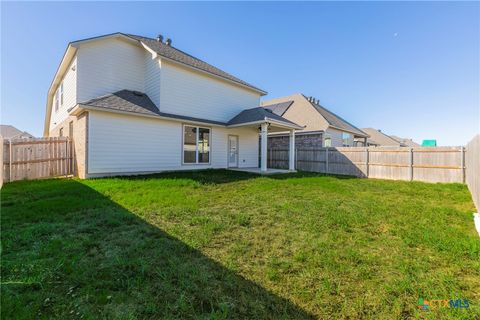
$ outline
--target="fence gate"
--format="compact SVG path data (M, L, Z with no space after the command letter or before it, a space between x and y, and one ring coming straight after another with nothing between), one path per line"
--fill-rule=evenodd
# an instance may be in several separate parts
M11 140L3 139L2 145L3 149L3 155L2 160L3 164L2 177L4 182L23 180L37 179L60 176L67 176L74 173L74 153L72 140L67 137L57 137L55 138L15 139Z

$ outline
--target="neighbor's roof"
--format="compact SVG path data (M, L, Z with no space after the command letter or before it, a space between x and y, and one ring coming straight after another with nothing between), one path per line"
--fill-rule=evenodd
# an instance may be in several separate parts
M146 37L121 33L124 35L139 41L161 56L201 70L237 83L241 84L261 93L266 94L266 92L234 76L211 65L203 61L172 46L148 37Z
M353 133L362 136L366 137L369 135L368 134L351 124L339 116L328 110L319 104L312 102L310 102L323 117L329 124L329 125L339 129L342 129Z
M254 122L266 120L271 120L275 121L282 122L289 126L302 127L295 123L284 118L263 107L258 107L250 109L244 110L237 115L228 122L228 125L235 125Z
M397 136L393 135L390 135L390 137L409 147L420 147L420 145L412 140L412 139L405 138L401 138Z
M384 146L402 146L402 143L394 139L388 135L376 129L372 128L362 128L362 131L366 132L370 137L367 140L368 142L373 143L377 145Z
M11 125L0 125L0 133L1 137L6 138L4 139L9 139L21 136L28 136L32 137L34 136L25 131L22 131Z
M328 110L319 104L317 104L307 99L306 95L300 94L296 94L282 98L272 99L276 102L273 104L263 105L263 108L270 110L279 116L283 116L287 110L291 107L296 100L294 99L305 99L305 102L310 103L321 116L326 120L329 125L338 129L347 131L363 137L367 137L368 135L339 116Z
M281 122L288 126L300 127L288 120L260 107L244 110L242 111L228 122L223 122L186 116L161 112L146 94L140 92L128 90L122 90L117 92L96 98L79 104L80 106L85 108L92 107L98 109L102 109L106 111L113 111L131 113L143 115L154 116L194 122L199 122L225 126L246 124L252 122L268 120ZM72 107L69 112L74 109Z

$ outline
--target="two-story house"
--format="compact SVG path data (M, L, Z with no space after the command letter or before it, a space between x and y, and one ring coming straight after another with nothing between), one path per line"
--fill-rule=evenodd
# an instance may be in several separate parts
M302 127L260 106L260 99L266 92L219 69L173 47L170 39L165 40L160 36L156 39L120 33L116 33L69 43L65 53L48 92L44 136L71 136L74 141L77 174L82 177L148 173L170 170L237 167L241 168L258 167L259 149L259 133L261 137L261 170L266 172L267 132L289 132L294 144L295 131ZM294 169L293 162L294 152L292 147L290 169Z

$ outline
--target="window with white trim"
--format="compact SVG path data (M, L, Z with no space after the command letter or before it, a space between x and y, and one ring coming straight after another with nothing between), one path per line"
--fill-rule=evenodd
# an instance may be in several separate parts
M332 145L331 141L331 137L330 134L326 133L325 132L324 143L324 147L331 147Z
M351 135L349 133L343 132L342 133L342 143L344 147L349 147L350 145L350 141Z
M59 94L58 90L57 90L54 97L55 111L56 112L58 112L59 108Z
M196 126L184 125L183 135L183 164L206 164L210 163L210 129Z
M63 106L64 100L64 94L63 81L60 86L60 105Z

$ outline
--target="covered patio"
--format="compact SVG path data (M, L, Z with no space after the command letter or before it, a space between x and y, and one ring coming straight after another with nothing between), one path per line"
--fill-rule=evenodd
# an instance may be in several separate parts
M228 124L228 128L241 127L253 127L258 128L260 135L260 168L243 168L239 170L263 174L276 173L281 173L295 171L295 131L303 129L304 128L280 116L275 114L269 110L261 107L249 109L243 111L233 118ZM280 132L289 132L289 170L273 169L267 168L267 151L268 133L278 133Z

